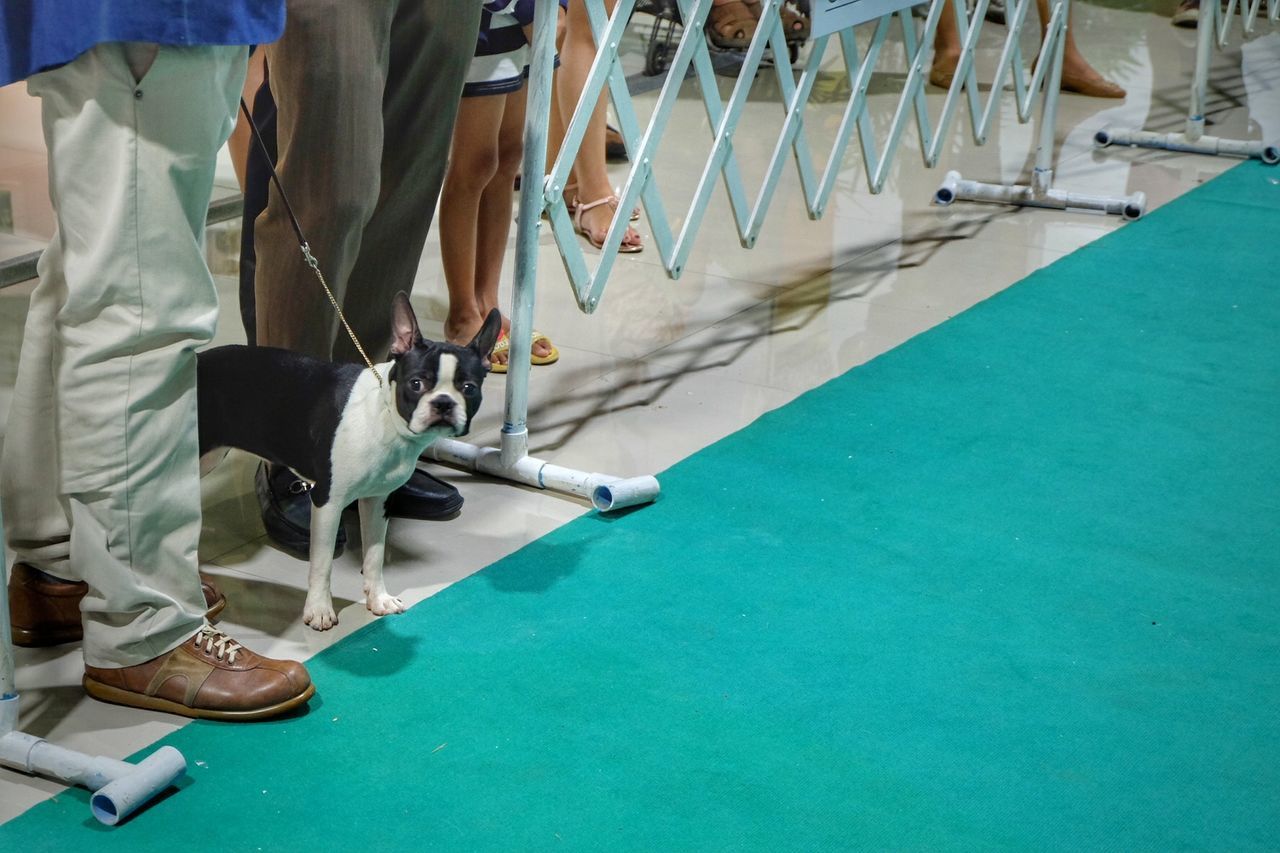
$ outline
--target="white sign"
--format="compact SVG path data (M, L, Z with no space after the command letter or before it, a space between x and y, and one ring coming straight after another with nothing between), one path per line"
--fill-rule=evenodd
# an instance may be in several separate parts
M814 37L829 35L917 4L921 0L812 0L812 32Z

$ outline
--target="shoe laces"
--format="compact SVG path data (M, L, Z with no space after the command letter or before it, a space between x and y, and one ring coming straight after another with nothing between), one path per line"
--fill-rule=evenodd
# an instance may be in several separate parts
M203 646L203 651L221 661L225 658L228 662L234 664L237 653L245 647L220 631L209 626L205 626L194 636L194 646L199 649Z

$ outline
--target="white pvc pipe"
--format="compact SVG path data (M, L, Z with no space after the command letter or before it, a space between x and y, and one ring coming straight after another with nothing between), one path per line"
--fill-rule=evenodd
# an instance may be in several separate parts
M544 176L554 65L554 46L558 5L554 0L537 0L533 24L534 33L527 100L527 111L523 140L522 173L525 177L521 185L517 220L513 294L504 416L504 431L524 432L526 428L530 363L541 215L545 205L543 180L534 178Z
M601 512L614 511L651 502L657 498L660 488L656 478L649 476L622 478L561 467L527 455L505 464L502 451L496 448L484 448L452 439L441 439L429 446L425 455L437 461L461 467L491 476L510 480L538 488L586 498Z
M40 738L22 732L12 731L0 738L0 764L28 774L36 774L61 780L95 790L126 774L133 767L125 762L98 756L90 756L49 743Z
M40 738L18 731L19 699L16 691L6 572L7 558L0 540L0 765L28 774L36 774L84 787L94 792L90 803L92 815L106 825L116 825L167 788L186 770L186 760L178 750L170 746L162 747L136 765L106 757L92 756L52 744Z
M14 693L0 697L0 739L17 729L19 697Z
M944 206L958 200L963 200L1020 205L1063 210L1089 210L1122 216L1130 221L1141 217L1145 211L1145 193L1138 192L1122 197L1112 197L1075 193L1051 187L1039 190L1032 186L1020 185L1006 185L966 180L956 171L949 171L934 196L935 203Z
M186 771L186 761L180 752L172 746L163 746L136 765L125 764L129 771L98 790L91 798L91 811L98 820L107 825L114 825L124 820L136 810L173 784Z
M1185 125L1187 140L1193 142L1203 135L1205 107L1209 69L1211 61L1215 31L1220 21L1220 12L1217 3L1207 3L1205 9L1201 11L1197 33L1196 60L1190 88L1188 117Z
M1257 159L1269 164L1280 163L1280 147L1260 141L1234 139L1202 135L1194 139L1184 132L1168 133L1159 133L1143 130L1106 128L1097 132L1094 137L1095 147L1102 148L1112 145L1125 145L1183 152L1213 155L1224 155Z
M0 536L0 700L16 699L15 667L8 599L7 559L2 536ZM0 716L0 736L16 728L16 716L9 726L5 727L3 716ZM0 530L4 529L1 515L0 517Z
M656 499L659 489L658 481L653 477L648 475L626 479L615 480L598 485L593 489L591 497L593 505L599 512L607 512L651 502Z
M6 766L24 773L44 776L84 787L94 792L91 801L91 812L101 823L114 825L124 820L138 808L168 788L186 769L186 760L178 750L165 745L136 765L106 757L92 756L52 744L40 738L17 731L10 731L0 737L0 766ZM12 703L15 717L17 696L4 704Z

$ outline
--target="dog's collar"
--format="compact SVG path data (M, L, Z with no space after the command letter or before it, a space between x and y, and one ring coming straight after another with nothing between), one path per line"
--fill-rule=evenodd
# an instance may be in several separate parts
M411 439L420 435L411 430L396 408L395 400L397 392L398 383L392 380L390 376L392 362L387 364L386 374L381 374L384 381L378 392L383 401L387 416L396 432L403 438Z

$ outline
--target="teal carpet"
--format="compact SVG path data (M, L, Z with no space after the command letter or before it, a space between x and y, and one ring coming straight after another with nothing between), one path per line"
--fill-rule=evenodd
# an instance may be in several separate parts
M1247 163L902 347L812 392L666 471L658 504L617 518L583 517L397 618L384 619L311 661L321 698L303 718L242 727L197 723L168 738L192 764L183 789L115 831L91 823L84 791L64 794L0 828L2 850L675 850L982 849L1063 850L1274 849L1280 842L1280 251L1280 171Z

